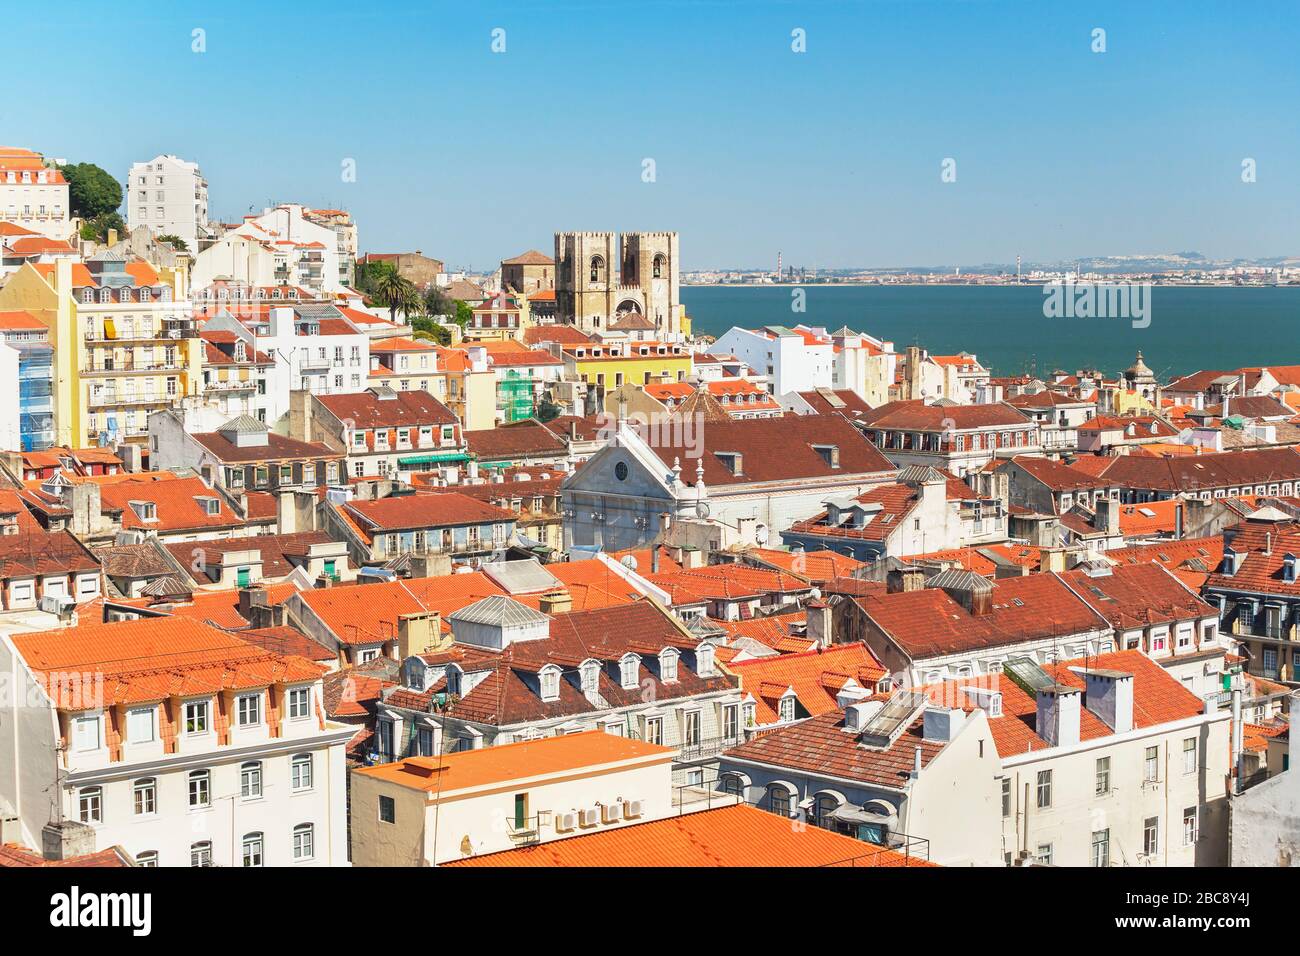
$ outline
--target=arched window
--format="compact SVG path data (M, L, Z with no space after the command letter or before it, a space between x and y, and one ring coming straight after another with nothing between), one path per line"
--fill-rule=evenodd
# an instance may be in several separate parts
M663 273L666 262L665 257L661 254L654 256L652 267L652 276L657 279L663 277Z
M242 763L240 772L241 794L241 799L256 799L262 797L262 764L256 761Z
M661 680L665 682L676 682L678 678L678 652L673 648L665 648L660 654L659 659Z
M600 661L591 660L584 661L580 668L581 687L584 692L593 692L598 689L600 669Z
M136 865L140 867L148 867L153 868L158 866L158 852L152 851L143 851L135 856Z
M293 860L298 861L309 860L314 857L314 826L308 822L294 827L293 832Z
M744 783L739 775L732 773L725 773L721 779L721 789L724 794L732 795L741 798L744 796Z
M293 757L291 763L291 788L294 792L309 790L313 788L313 763L311 754L300 754Z
M150 815L157 812L157 787L155 777L137 779L133 785L134 814L139 815Z
M815 825L824 828L834 828L833 813L839 808L841 801L834 795L826 793L819 793L815 799L813 808Z
M605 273L605 260L599 255L591 256L590 265L590 282L603 282Z
M191 867L205 867L212 866L212 845L210 841L201 841L192 844L190 848Z
M620 659L620 684L623 689L634 689L637 685L639 659L636 655L629 654Z
M87 787L80 790L78 794L78 800L79 818L82 823L96 824L102 822L102 787Z
M780 699L779 704L779 718L781 722L789 722L794 720L796 715L795 708L796 698L794 694L789 694Z
M210 806L211 801L210 772L206 770L196 770L189 773L187 778L188 786L188 800L190 808L198 808Z
M792 799L790 790L783 784L772 783L767 787L767 809L774 814L786 817L790 817Z
M243 867L263 867L263 832L252 832L244 835L242 842L241 858Z

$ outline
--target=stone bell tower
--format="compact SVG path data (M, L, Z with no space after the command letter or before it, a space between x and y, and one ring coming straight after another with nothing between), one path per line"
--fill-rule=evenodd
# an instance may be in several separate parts
M603 331L615 313L614 295L617 284L617 261L614 232L567 232L555 234L556 302L556 322L573 325L585 333Z

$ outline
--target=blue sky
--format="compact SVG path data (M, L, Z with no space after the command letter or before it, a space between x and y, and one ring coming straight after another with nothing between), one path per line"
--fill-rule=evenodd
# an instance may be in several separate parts
M1300 75L1295 4L978 2L647 2L407 3L119 2L110 8L75 0L51 9L28 3L6 13L7 71L17 91L0 105L0 140L76 161L96 162L122 179L131 162L169 151L202 164L214 216L232 218L277 199L353 210L366 251L422 250L455 265L482 268L532 246L549 251L555 229L677 229L686 268L771 265L781 249L785 263L820 267L972 264L1195 250L1214 257L1300 255ZM1256 160L1257 182L1241 182L1242 159ZM956 159L957 182L941 182L941 162ZM1106 29L1106 53L1092 53L1092 30ZM206 30L206 53L190 51L195 28ZM795 28L806 30L807 52L790 50ZM491 52L493 29L505 29L506 52ZM343 160L356 160L356 182L342 182ZM641 181L645 158L655 160L656 182Z

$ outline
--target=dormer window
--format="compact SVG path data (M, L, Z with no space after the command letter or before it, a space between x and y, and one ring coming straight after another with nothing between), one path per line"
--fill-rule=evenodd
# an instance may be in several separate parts
M663 682L676 682L678 678L678 664L679 652L674 648L665 648L660 653L659 657L660 677Z
M446 672L446 686L448 695L462 696L463 679L463 671L458 667L453 665L448 668ZM558 697L558 688L555 693Z
M139 520L146 521L157 521L155 502L147 501L132 501L128 503Z
M584 692L588 693L592 693L596 691L598 687L599 677L601 666L599 661L593 660L584 661L580 668L581 687Z
M795 718L795 707L796 697L793 691L789 690L779 701L779 718L781 722L792 722Z
M624 689L636 689L637 681L640 659L637 655L628 653L620 659L620 686Z
M700 677L712 677L714 674L714 648L712 644L708 643L702 643L696 647L697 672Z
M829 468L839 468L840 464L839 449L837 445L813 445L814 449L827 465Z
M214 497L199 497L195 499L203 511L205 515L212 516L220 515L220 500Z
M542 700L547 702L559 700L560 667L554 665L547 665L539 671L540 692Z

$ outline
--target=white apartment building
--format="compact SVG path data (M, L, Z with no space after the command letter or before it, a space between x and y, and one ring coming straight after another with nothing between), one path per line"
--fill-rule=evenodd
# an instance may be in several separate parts
M199 239L208 235L208 188L197 164L169 154L163 154L145 162L137 162L131 166L126 182L127 225L132 230L142 225L150 227L154 235L175 235L185 241L191 256L198 255Z
M992 722L1001 763L1003 853L1007 863L1067 866L1226 866L1231 713L1195 696L1140 652L1130 651L1070 662L1049 669L1012 667L998 684L994 703L1003 716ZM1033 718L1034 735L1025 742L1023 731L1026 718Z
M0 667L17 678L19 690L6 698L0 717L0 798L6 823L26 845L39 846L45 825L72 821L93 829L97 849L121 845L141 864L159 866L346 866L347 817L344 746L357 729L325 720L321 702L323 667L302 658L273 653L197 621L168 617L76 627L0 639Z
M225 234L197 255L191 273L191 286L201 289L223 280L259 287L295 286L318 294L344 291L346 284L339 279L347 270L340 267L340 237L333 226L312 221L309 210L299 204L283 204L266 210L259 216L247 216L242 224Z
M255 354L265 355L274 361L274 368L266 377L266 394L258 395L259 407L265 407L265 421L272 427L290 409L290 391L304 390L317 395L359 393L368 386L370 337L333 306L305 303L270 307L264 320L241 322L227 313L217 314L204 325L204 334L231 332Z
M41 154L22 148L0 147L0 221L12 223L56 240L68 240L73 232L70 215L69 186L62 173L56 168L50 168Z
M809 391L819 387L836 388L836 360L835 345L824 329L811 329L801 326L792 329L780 326L767 326L752 330L733 327L711 346L711 353L718 355L733 355L768 380L772 395L782 395L795 391Z
M600 731L588 731L476 750L407 759L352 771L353 864L360 866L428 866L661 819L674 814L672 780L673 749Z

